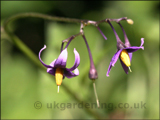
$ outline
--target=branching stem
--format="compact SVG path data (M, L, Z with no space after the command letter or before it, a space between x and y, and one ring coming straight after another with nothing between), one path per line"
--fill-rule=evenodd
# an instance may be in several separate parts
M61 50L61 51L63 50L63 46L66 41L67 43L67 44L65 48L67 48L70 42L77 36L82 35L84 37L83 29L85 26L92 25L96 26L99 30L105 39L106 39L104 35L100 30L98 27L99 24L104 22L108 22L108 20L110 21L114 21L118 23L122 20L127 20L127 17L125 17L117 19L106 19L98 21L88 20L79 19L69 18L60 17L47 15L38 13L34 13L30 12L31 13L22 13L12 16L5 21L2 28L4 28L5 31L11 39L17 48L19 48L29 59L35 63L35 65L42 69L46 71L46 69L40 62L37 56L21 41L16 35L11 32L10 32L8 27L9 23L15 20L22 18L32 17L35 18L39 18L47 20L58 21L65 22L76 23L80 23L81 27L80 28L80 32L77 34L67 39L62 41ZM68 94L78 102L79 102L83 101L78 97L76 93L75 93L63 83L62 86ZM98 119L103 118L99 114L91 109L84 109L87 113L93 116L94 118ZM91 67L95 68L93 62L89 47L89 45L88 47L89 51ZM95 95L97 100L98 100L98 97L95 91ZM95 89L95 83L93 82L94 91ZM98 105L99 107L99 103L97 103ZM87 44L88 46L88 42Z

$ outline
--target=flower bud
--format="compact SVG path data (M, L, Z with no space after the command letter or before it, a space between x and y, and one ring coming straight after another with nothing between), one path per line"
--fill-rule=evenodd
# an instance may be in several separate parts
M127 23L132 25L134 22L132 19L127 19Z
M98 78L98 76L97 72L95 68L90 68L89 74L89 78L92 80L94 80Z

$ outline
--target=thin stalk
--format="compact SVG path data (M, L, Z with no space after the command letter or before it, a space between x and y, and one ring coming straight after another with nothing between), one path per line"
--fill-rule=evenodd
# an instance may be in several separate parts
M64 83L60 85L63 86L63 87L67 93L68 93L73 96L71 97L73 98L78 102L80 103L81 102L85 100L81 100L77 95L78 94L76 94L72 91L71 91ZM83 105L85 109L84 109L87 113L91 115L95 118L98 119L102 119L103 118L100 114L96 112L91 109L89 109L85 108L85 103L86 103L88 102L83 102Z
M93 81L93 86L95 95L98 108L100 107L99 102L99 101L96 89L95 80L91 80Z
M64 47L67 48L71 41L76 37L82 34L80 33L77 34L70 37L66 46Z
M90 59L90 67L89 76L90 78L93 82L93 87L95 95L98 108L101 107L99 105L99 101L98 96L96 90L95 83L95 79L99 78L98 77L97 72L94 65L91 52L87 41L84 35L85 34L82 35L86 44L88 51Z
M116 37L117 43L122 41L120 39L114 28L110 22L110 20L106 21L108 22L112 29Z
M17 19L29 17L40 18L48 20L58 21L65 22L77 23L81 23L81 21L87 21L85 20L71 18L67 18L54 16L47 15L38 13L34 13L30 12L31 13L21 13L13 16L9 18L5 21L4 26L9 23L9 22Z
M95 68L93 61L93 60L90 48L89 47L88 43L84 35L81 36L83 37L87 47L89 55L90 61L90 66L91 68Z
M40 18L48 20L59 21L63 22L78 23L87 23L85 24L86 26L91 24L95 26L101 23L109 21L108 20L108 18L103 20L98 21L88 20L81 19L69 18L60 17L47 15L38 13L30 12L28 13L23 13L17 14L7 19L4 23L4 27L11 21L18 19L23 18L29 17ZM113 19L109 19L110 21L114 21L118 23L119 22L122 20L127 20L127 17L121 17L123 18Z
M125 41L125 45L128 47L130 47L131 46L127 36L126 33L124 29L120 23L118 23L120 26L123 32Z
M106 41L107 39L107 38L98 26L97 27L97 28L101 34L104 38Z

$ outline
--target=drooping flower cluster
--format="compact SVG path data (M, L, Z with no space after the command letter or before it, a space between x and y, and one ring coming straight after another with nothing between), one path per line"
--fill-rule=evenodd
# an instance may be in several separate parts
M46 45L40 50L39 55L39 59L42 64L47 68L47 72L50 74L55 76L57 87L58 85L58 93L59 91L59 87L62 83L62 81L65 77L70 78L75 77L79 75L79 72L78 67L80 63L80 56L74 47L75 61L74 66L70 68L66 68L66 64L68 55L67 48L70 43L76 36L81 35L82 35L83 38L85 42L86 46L88 50L90 62L89 78L94 82L98 77L97 71L96 69L93 61L91 52L86 38L84 34L83 29L84 27L87 23L85 24L82 22L81 24L80 31L81 32L76 35L74 35L67 39L63 41L62 40L61 52L57 59L53 60L50 65L45 64L41 59L41 53L45 48L46 50ZM131 45L123 28L119 21L120 21L118 18L117 21L119 22L117 22L120 26L122 30L124 35L125 43L122 42L119 37L112 25L109 19L105 19L105 22L109 23L116 37L117 43L117 51L114 56L113 56L109 65L108 70L106 76L109 76L110 71L112 67L117 61L119 57L119 59L123 68L127 75L129 69L131 72L130 65L131 67L132 53L140 49L144 49L144 47L142 46L144 43L144 38L141 38L141 44L139 47L135 46L131 46ZM104 38L106 41L107 39L107 38L103 33L98 26L96 22L91 21L87 21L89 25L91 23L95 25ZM132 20L128 19L127 23L133 23ZM66 41L67 43L67 44L63 50L63 45ZM120 18L122 19L120 20L124 19L126 18ZM95 89L95 84L93 84L94 86ZM95 94L97 97L96 91ZM96 103L99 104L99 102ZM98 101L98 96L97 99Z

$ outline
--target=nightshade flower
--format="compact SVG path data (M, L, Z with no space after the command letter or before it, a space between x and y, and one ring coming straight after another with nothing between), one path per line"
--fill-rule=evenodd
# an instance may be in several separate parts
M70 68L66 68L66 64L68 55L67 48L66 48L62 51L61 52L58 58L56 59L52 62L51 63L50 65L47 65L42 61L40 56L42 51L45 49L46 49L46 45L44 45L44 47L40 50L39 55L39 59L42 64L47 68L47 72L50 74L55 76L57 87L58 85L58 93L59 91L59 86L61 85L62 81L65 77L70 78L74 77L79 75L79 71L77 67L79 66L80 62L80 58L79 54L74 47L75 61L75 62L73 66ZM74 69L74 73L72 72Z
M141 45L139 47L135 46L131 46L126 34L121 24L119 23L118 23L121 27L123 31L125 40L125 44L122 42L118 36L118 35L113 27L109 21L108 22L112 28L116 37L117 41L117 51L114 56L113 56L108 69L106 76L109 76L109 73L112 67L117 61L119 57L121 64L123 68L127 75L128 73L128 69L129 69L131 73L130 65L131 67L132 53L134 52L140 49L140 48L143 49L145 48L142 46L144 43L144 38L141 38Z

